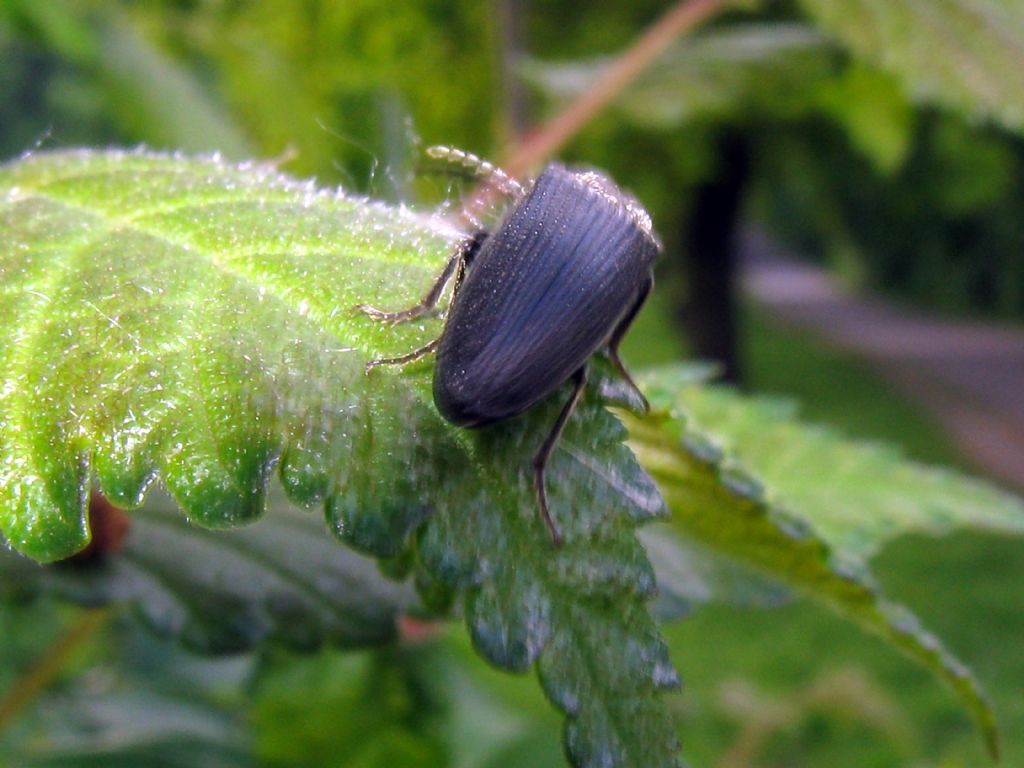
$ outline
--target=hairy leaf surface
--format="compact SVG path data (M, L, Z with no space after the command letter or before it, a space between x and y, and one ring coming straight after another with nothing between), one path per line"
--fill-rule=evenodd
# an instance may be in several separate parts
M41 561L65 557L88 541L85 507L93 481L118 507L137 508L153 481L160 480L195 525L230 528L260 516L274 472L293 502L323 506L330 528L355 549L412 569L427 605L440 610L461 599L475 647L492 663L514 671L538 665L546 693L567 716L566 747L575 765L675 766L674 726L658 692L678 683L646 604L656 581L634 527L665 512L660 494L623 444L624 430L591 393L572 420L548 468L551 505L567 544L555 550L536 510L530 462L569 391L563 390L522 418L481 431L456 430L441 419L430 400L430 362L363 373L367 359L412 350L440 333L436 319L398 328L382 327L352 309L361 301L384 307L408 306L424 291L462 234L439 221L295 182L268 168L134 152L64 152L27 157L0 170L0 529L13 547Z

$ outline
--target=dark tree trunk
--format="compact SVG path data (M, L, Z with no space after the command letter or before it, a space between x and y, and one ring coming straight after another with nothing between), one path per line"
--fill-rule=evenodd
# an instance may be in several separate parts
M724 380L740 384L742 371L738 340L736 283L738 254L737 239L739 218L751 166L750 148L745 137L738 133L726 132L717 141L718 173L697 188L690 216L684 231L683 268L687 285L688 301L681 314L694 357L715 362L722 366Z

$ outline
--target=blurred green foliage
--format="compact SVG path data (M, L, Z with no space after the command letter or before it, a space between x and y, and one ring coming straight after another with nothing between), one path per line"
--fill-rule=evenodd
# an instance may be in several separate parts
M372 0L284 2L53 0L9 0L0 7L3 101L0 105L0 156L12 156L35 145L134 143L191 151L220 151L233 158L291 156L286 168L390 199L408 198L417 191L418 142L450 144L492 156L502 105L495 72L500 52L496 16L489 4L462 0L413 0L383 5ZM611 115L599 119L566 151L566 157L605 167L628 181L652 211L670 248L681 241L689 195L695 184L717 173L714 136L725 126L740 124L755 147L756 210L771 226L853 281L942 309L1021 318L1024 306L1024 143L1004 130L969 123L961 116L917 110L894 77L842 55L823 38L807 41L799 57L760 50L760 64L738 84L756 45L744 25L798 21L801 9L794 3L773 3L734 24L717 24L689 45L704 62L699 79L652 92L646 102L636 88L632 126ZM552 62L580 62L621 49L664 6L660 2L606 4L582 14L575 3L521 4L528 51ZM670 127L648 123L666 109ZM534 113L551 109L535 94ZM773 80L774 61L788 64ZM688 92L701 101L687 107Z
M770 177L758 196L767 220L802 250L836 266L857 284L911 299L925 306L956 312L1024 319L1024 141L992 127L970 126L958 117L931 111L918 114L907 159L888 174L880 171L844 146L834 127L821 123L779 142L784 148L772 161Z
M440 695L441 676L431 675L430 668L438 664L438 650L428 647L419 649L395 649L372 653L324 652L312 655L268 657L254 691L253 718L256 751L263 764L291 768L314 768L327 765L348 766L420 766L430 768L448 766L450 757L441 726L449 712Z
M485 3L424 0L384 5L373 0L289 2L179 2L169 0L135 3L112 0L48 1L10 0L0 7L0 42L12 93L0 113L0 155L15 155L42 139L46 146L138 142L158 148L219 152L236 159L295 153L288 169L353 186L385 195L389 184L404 183L411 135L486 152L493 132L494 97L491 24Z

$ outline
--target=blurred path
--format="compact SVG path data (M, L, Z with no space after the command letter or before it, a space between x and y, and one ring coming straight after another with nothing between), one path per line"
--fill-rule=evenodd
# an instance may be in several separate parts
M743 285L747 293L773 316L787 324L816 333L839 348L856 353L910 397L921 404L949 431L965 455L980 471L1020 491L1024 491L1024 329L965 321L954 321L896 307L879 300L849 295L830 281L825 272L787 256L786 251L759 232L747 231L742 236Z

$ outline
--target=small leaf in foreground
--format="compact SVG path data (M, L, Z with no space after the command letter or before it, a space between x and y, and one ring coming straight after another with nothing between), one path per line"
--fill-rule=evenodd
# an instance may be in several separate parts
M984 482L948 469L927 466L905 459L896 447L848 440L828 427L799 423L799 412L793 401L765 398L744 398L724 388L688 387L677 391L677 400L692 431L709 436L736 463L764 482L766 495L773 505L789 510L813 523L815 531L846 557L868 558L892 538L912 532L941 535L961 526L1013 535L1024 535L1024 500Z
M1024 510L1019 501L973 481L896 460L894 454L840 440L827 431L798 425L763 401L749 401L734 394L694 386L692 369L667 367L643 378L653 406L666 410L661 428L626 416L631 444L644 466L655 476L673 513L673 524L681 533L801 591L887 640L950 685L976 720L992 754L998 754L998 729L991 706L976 680L908 610L886 600L870 578L865 559L881 542L903 531L922 530L944 531L955 524L969 524L1021 533ZM730 452L734 439L743 446L735 459ZM868 515L879 517L879 524L873 526Z

